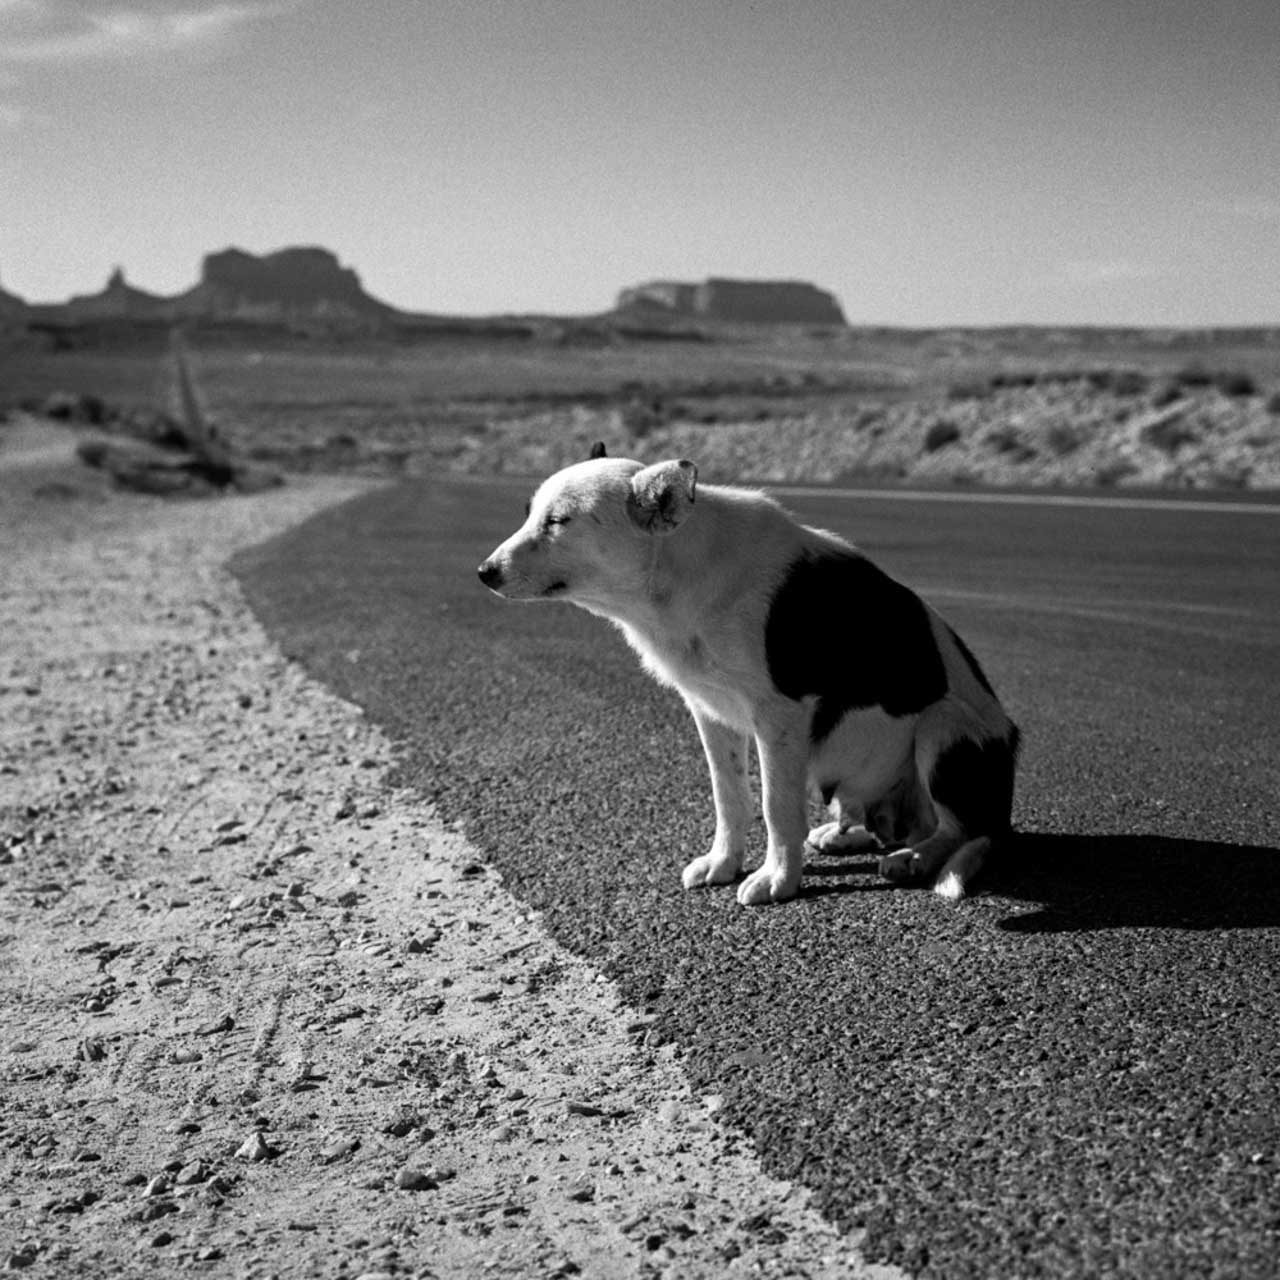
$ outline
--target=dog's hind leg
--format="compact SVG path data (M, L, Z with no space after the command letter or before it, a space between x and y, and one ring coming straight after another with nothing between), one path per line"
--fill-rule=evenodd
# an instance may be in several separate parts
M806 845L819 853L842 855L855 853L879 847L879 839L855 818L837 798L835 803L836 820L814 828L807 834Z
M746 838L753 814L752 798L747 773L748 736L712 718L691 703L691 709L697 726L709 767L716 815L716 827L710 851L690 861L682 872L682 884L685 889L732 882L740 872L745 854Z
M969 883L980 873L992 845L990 837L982 836L964 843L946 862L934 883L934 893L951 901L957 901L966 894Z
M948 815L942 814L938 830L914 846L885 855L879 861L879 874L885 878L900 883L923 881L935 875L966 843L964 832L957 827Z

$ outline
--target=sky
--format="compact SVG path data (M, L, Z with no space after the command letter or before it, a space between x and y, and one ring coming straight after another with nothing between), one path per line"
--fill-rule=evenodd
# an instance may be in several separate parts
M259 253L294 244L323 244L357 270L370 293L402 308L458 314L603 311L628 283L713 276L807 279L836 294L853 324L1280 324L1280 0L134 0L0 0L0 286L36 302L97 290L116 264L138 288L173 294L196 283L203 254L233 245Z

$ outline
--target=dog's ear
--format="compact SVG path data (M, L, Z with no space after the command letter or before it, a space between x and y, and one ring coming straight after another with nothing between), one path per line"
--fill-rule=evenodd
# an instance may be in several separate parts
M588 460L594 460L606 457L606 449L605 444L601 441L597 441L592 445L588 456Z
M628 515L637 527L648 533L664 535L673 532L691 511L696 496L697 467L691 462L686 460L657 462L633 475L627 502Z

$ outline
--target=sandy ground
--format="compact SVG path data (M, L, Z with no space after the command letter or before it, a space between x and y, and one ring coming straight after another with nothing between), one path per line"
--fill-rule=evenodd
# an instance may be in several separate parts
M358 711L311 682L272 648L224 567L227 556L361 490L359 479L311 479L265 495L181 503L109 493L101 478L69 461L70 437L31 422L0 426L0 1067L0 1265L38 1275L384 1276L887 1276L807 1207L805 1193L764 1176L750 1148L716 1121L718 1098L691 1096L674 1055L598 974L549 942L530 915L422 803L385 782L393 747Z

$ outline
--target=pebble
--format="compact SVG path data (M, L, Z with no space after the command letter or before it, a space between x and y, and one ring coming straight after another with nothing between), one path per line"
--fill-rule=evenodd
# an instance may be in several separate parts
M163 1173L154 1176L148 1181L142 1194L143 1198L149 1198L161 1196L167 1194L171 1188L172 1183L168 1175Z
M235 1157L256 1162L271 1159L279 1152L267 1143L261 1132L255 1131L245 1140L235 1153Z
M203 1054L196 1049L184 1047L173 1051L170 1056L170 1061L175 1064L189 1064L202 1060Z
M233 1016L229 1012L216 1021L204 1024L196 1029L194 1034L198 1036L207 1036L221 1033L233 1029L236 1025Z
M189 1186L205 1181L209 1173L208 1166L202 1161L195 1161L183 1167L174 1177L175 1185Z
M341 1139L331 1142L321 1149L319 1154L323 1163L328 1164L333 1163L351 1154L361 1146L360 1138L355 1137Z
M163 1247L172 1243L175 1238L173 1234L167 1231L160 1231L151 1239L150 1244L153 1247Z
M418 1191L433 1190L437 1188L438 1183L424 1171L407 1167L400 1170L395 1177L395 1186L400 1190Z

